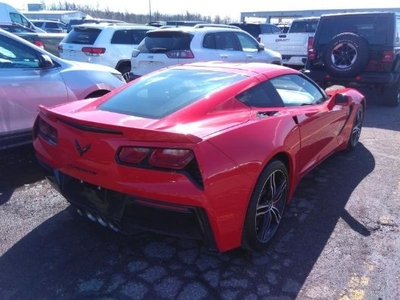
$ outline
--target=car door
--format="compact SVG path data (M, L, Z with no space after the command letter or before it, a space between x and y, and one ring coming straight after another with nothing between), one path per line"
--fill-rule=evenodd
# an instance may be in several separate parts
M285 106L292 115L300 130L300 149L298 163L299 172L303 175L308 172L311 168L323 160L339 146L338 137L343 128L350 113L349 106L335 105L334 100L329 98L323 91L312 82L302 75L293 74L278 77L271 80L272 83L281 97Z
M265 56L264 51L259 51L259 43L251 36L250 35L243 32L236 32L235 35L240 45L240 49L245 62L265 62L266 60Z
M67 101L67 90L58 68L54 67L46 69L41 67L41 60L39 56L39 52L25 44L4 35L0 35L0 135L2 136L20 132L30 130L37 114L39 103L48 106Z
M226 31L227 32L222 31L218 32L215 32L215 43L219 60L227 62L246 62L246 55L241 49L236 36L234 32Z

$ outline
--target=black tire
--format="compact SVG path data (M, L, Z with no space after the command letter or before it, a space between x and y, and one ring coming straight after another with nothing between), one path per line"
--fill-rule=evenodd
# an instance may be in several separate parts
M349 77L353 76L363 69L367 63L369 54L368 43L365 39L356 34L350 32L346 32L336 35L328 44L324 56L324 62L327 70L331 75Z
M399 97L400 81L396 83L389 86L385 88L382 97L382 104L389 107L397 107L399 104Z
M348 142L346 151L351 151L358 145L360 136L361 134L364 117L364 105L360 104L357 109L357 110L352 129Z
M124 64L120 66L119 66L117 70L121 73L126 82L129 82L129 74L131 70L131 68L130 64Z
M242 235L242 247L247 250L252 251L258 251L266 249L270 241L275 234L282 219L288 197L289 181L288 172L286 167L280 160L272 160L265 168L261 174L256 184L247 209Z

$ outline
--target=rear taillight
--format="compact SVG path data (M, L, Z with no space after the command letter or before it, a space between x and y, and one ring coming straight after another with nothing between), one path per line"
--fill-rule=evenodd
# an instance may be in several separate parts
M308 49L308 59L309 61L313 61L316 60L317 54L316 49L315 51L312 47L311 49Z
M185 168L194 158L194 155L192 151L187 149L158 149L138 147L122 147L117 155L118 159L121 163L141 165L148 165L153 167L162 168L175 169L177 170Z
M35 40L34 43L35 45L43 49L45 49L45 47L44 43L40 40Z
M58 133L56 129L52 126L46 122L40 117L39 117L37 121L36 129L37 135L39 135L47 141L52 144L56 145L58 141Z
M63 52L63 47L60 43L58 46L58 52L61 53Z
M308 50L312 49L314 38L312 37L308 37L307 48Z
M383 54L382 59L382 63L390 63L394 62L395 58L395 52L393 51L384 51Z
M258 37L255 39L260 43L261 43L261 39L262 38Z
M166 53L167 57L170 58L180 58L187 59L194 58L192 51L188 50L174 50Z
M106 49L107 48L91 47L84 47L80 50L84 53L89 56L98 56L105 53Z

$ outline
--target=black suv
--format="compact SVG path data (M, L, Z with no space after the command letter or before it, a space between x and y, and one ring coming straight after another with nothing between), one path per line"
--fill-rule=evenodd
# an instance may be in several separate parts
M341 85L359 88L373 88L379 93L381 104L388 106L397 106L400 83L400 14L392 12L360 12L358 13L351 13L328 15L321 16L315 34L312 46L308 51L308 58L304 72L324 88L333 85Z

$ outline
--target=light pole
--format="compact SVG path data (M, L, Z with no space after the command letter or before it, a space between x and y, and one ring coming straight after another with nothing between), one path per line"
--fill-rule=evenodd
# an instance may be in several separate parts
M151 0L149 0L149 22L151 22L151 17L152 19L151 14Z

